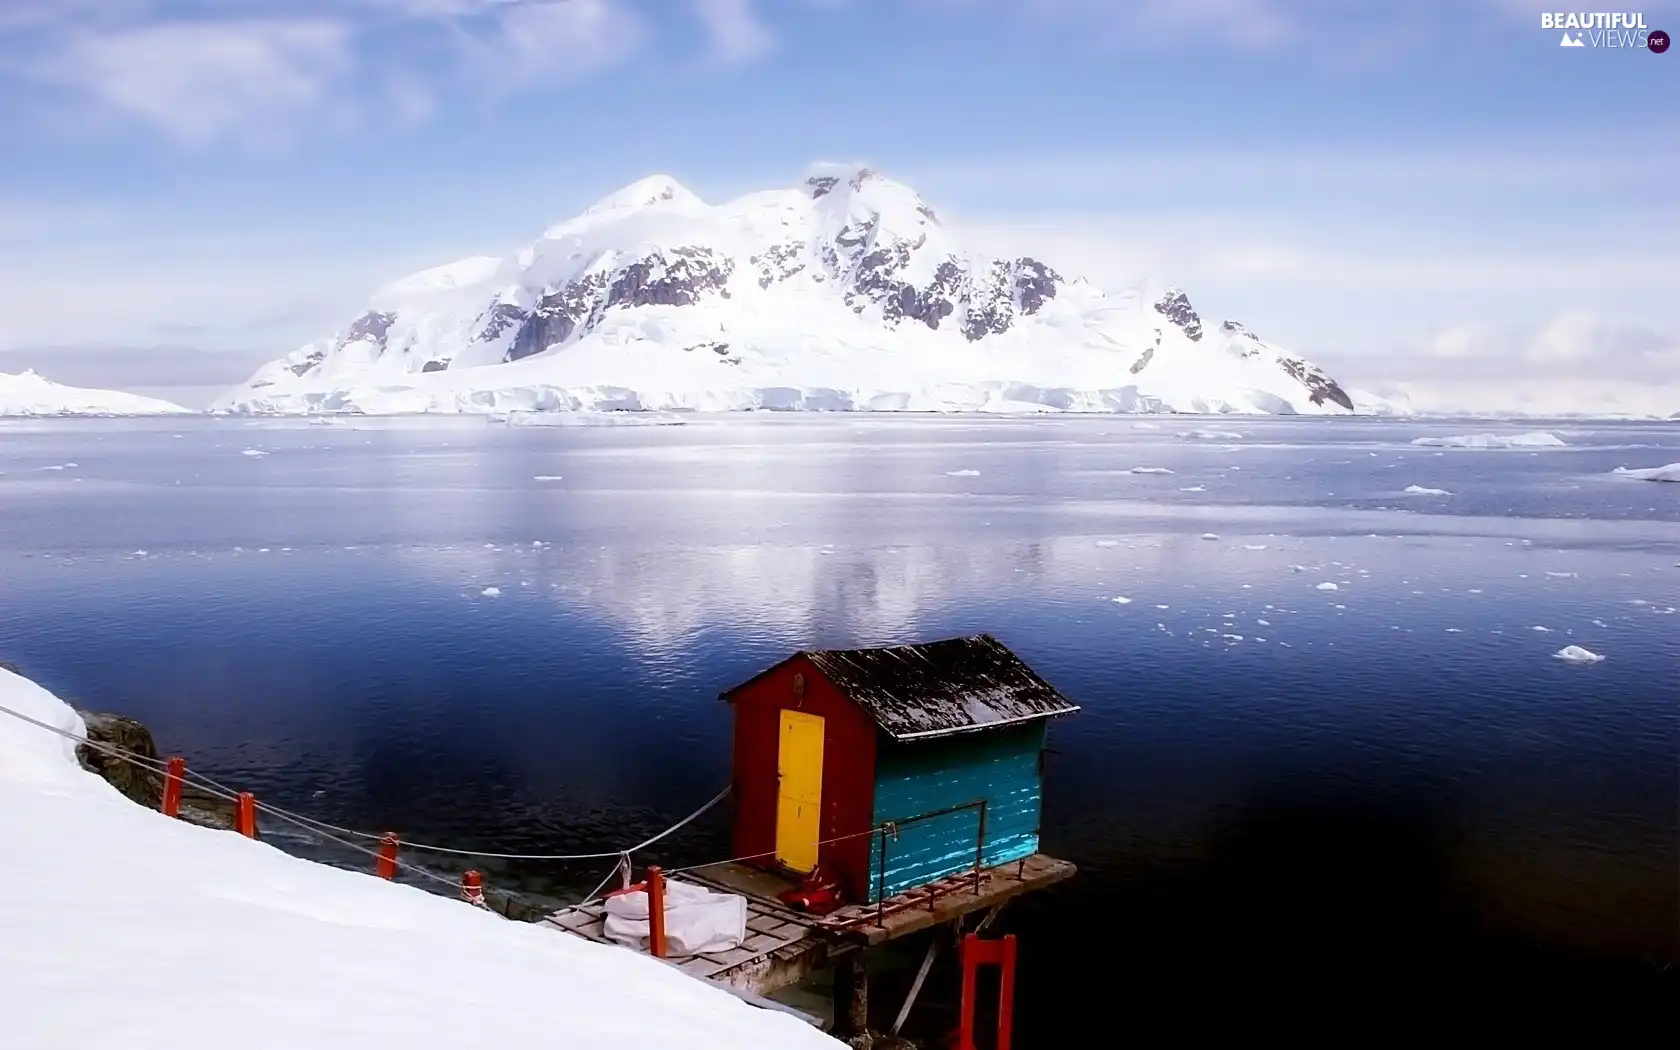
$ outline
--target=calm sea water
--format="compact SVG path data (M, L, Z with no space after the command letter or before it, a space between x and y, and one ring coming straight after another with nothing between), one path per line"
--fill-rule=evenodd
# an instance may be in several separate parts
M1531 429L1484 423L769 417L659 426L503 427L476 420L428 422L62 421L0 424L0 656L83 706L132 713L198 769L329 821L476 848L552 852L619 848L669 824L727 783L730 721L717 693L797 648L897 643L979 631L995 633L1084 709L1052 727L1043 848L1080 864L1076 882L1017 907L1009 923L1024 939L1022 1023L1029 1046L1077 1024L1196 1019L1171 1002L1264 989L1282 1011L1310 1011L1327 986L1412 1015L1447 1002L1505 1003L1495 988L1547 1005L1554 990L1667 991L1676 958L1680 677L1680 486L1617 479L1611 468L1680 461L1680 424L1551 426L1567 449L1466 451L1412 447L1413 437ZM485 865L490 879L562 896L598 882L602 864ZM640 859L681 865L726 854L726 821L716 814ZM1573 666L1551 655L1571 643L1605 655L1603 663ZM317 844L277 835L280 846L337 860Z

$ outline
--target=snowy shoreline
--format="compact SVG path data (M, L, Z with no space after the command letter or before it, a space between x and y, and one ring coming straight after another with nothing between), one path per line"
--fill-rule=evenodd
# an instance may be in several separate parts
M372 1045L437 1050L493 1045L622 1046L630 1039L705 1050L834 1048L841 1045L792 1016L755 1008L725 991L642 955L521 923L409 886L302 860L255 840L171 819L135 803L78 763L76 742L0 713L0 836L32 874L28 892L9 894L0 906L0 977L8 988L7 1047L23 1050L115 1045L152 1030L178 1046L238 1046L246 1050L364 1050ZM63 700L10 670L0 667L0 705L79 739L87 732L83 721Z

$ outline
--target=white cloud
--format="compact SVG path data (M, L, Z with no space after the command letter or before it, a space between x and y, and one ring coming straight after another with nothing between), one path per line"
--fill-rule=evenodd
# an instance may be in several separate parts
M159 24L133 29L76 34L55 56L35 67L38 78L78 88L115 108L147 121L184 140L204 142L229 132L245 138L266 136L272 129L266 121L294 116L319 102L330 83L347 68L351 36L344 25L325 21L256 21L248 22Z
M1483 324L1457 326L1439 331L1421 342L1412 354L1385 359L1382 370L1390 377L1433 379L1510 377L1583 378L1635 382L1680 383L1680 336L1648 326L1603 317L1587 311L1572 310L1559 313L1543 326L1529 329Z
M1583 311L1565 311L1538 328L1477 323L1451 327L1435 332L1403 352L1324 359L1320 362L1345 381L1385 396L1400 395L1419 410L1443 412L1523 411L1532 414L1608 413L1664 417L1680 410L1680 335Z
M763 56L774 48L775 42L773 35L756 16L751 0L695 0L696 11L711 40L714 55L722 61L733 63L749 61Z
M1024 10L1039 18L1078 19L1096 27L1105 44L1135 47L1155 45L1168 41L1205 47L1210 41L1243 50L1270 48L1299 36L1303 22L1298 11L1275 0L1032 0Z
M612 67L633 53L643 39L644 28L640 19L621 4L607 0L553 0L549 2L481 4L480 9L490 11L489 26L472 36L475 73L504 91L542 79L582 77ZM464 30L472 34L473 26L463 25Z
M648 36L648 24L629 0L198 0L166 5L159 0L0 0L0 82L18 77L33 89L32 105L53 104L39 89L56 85L96 104L94 112L113 112L151 125L182 141L202 143L226 138L267 143L300 126L335 129L412 125L430 116L443 101L510 94L539 84L585 77L616 66L635 54ZM733 61L767 50L772 40L746 3L722 1L703 5L712 48Z

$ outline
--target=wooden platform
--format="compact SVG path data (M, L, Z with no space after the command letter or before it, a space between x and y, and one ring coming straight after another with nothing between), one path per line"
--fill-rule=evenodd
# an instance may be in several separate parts
M794 884L777 874L732 863L685 874L679 879L714 890L745 896L748 907L748 937L740 947L726 951L669 960L686 973L749 994L764 995L795 983L846 953L881 944L1000 905L1026 892L1041 889L1074 876L1073 864L1037 853L1023 861L956 875L875 904L849 905L823 917L816 917L788 909L776 897ZM604 943L604 909L600 903L554 913L541 921L569 933Z

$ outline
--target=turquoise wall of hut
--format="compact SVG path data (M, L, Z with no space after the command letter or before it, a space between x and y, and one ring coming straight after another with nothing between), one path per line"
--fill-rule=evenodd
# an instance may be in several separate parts
M974 867L980 820L979 807L959 809L920 821L911 818L986 800L982 866L992 866L1022 859L1037 852L1042 801L1042 754L1047 723L1042 719L1024 725L920 741L882 744L877 756L874 808L874 824L898 823L897 837L880 836L871 841L868 901L886 897ZM883 846L886 872L882 879Z

